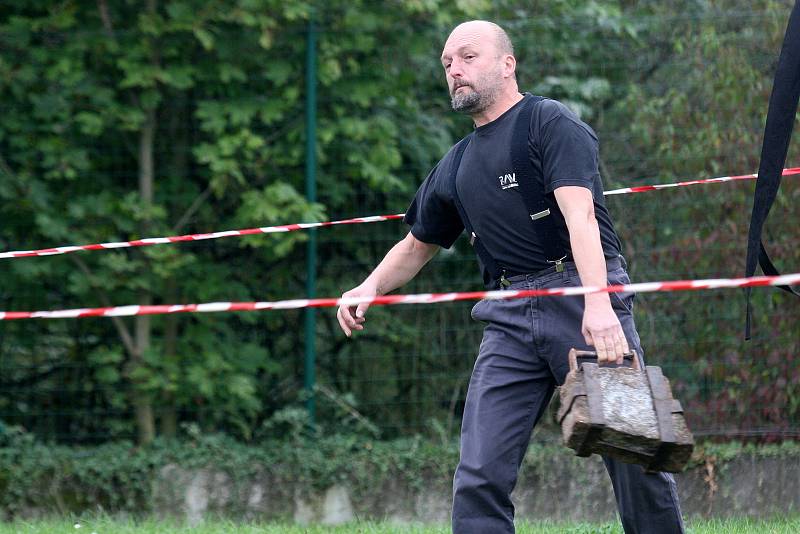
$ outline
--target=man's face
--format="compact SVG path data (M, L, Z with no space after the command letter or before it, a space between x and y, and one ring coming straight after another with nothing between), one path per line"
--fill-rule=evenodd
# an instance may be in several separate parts
M503 84L502 64L496 49L494 37L479 28L459 27L451 34L446 43L441 58L444 67L453 110L470 114L480 113L492 105L501 91Z

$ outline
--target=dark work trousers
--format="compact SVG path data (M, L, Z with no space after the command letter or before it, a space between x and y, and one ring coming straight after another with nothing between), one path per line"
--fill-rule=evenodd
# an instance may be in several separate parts
M487 324L469 385L463 419L460 461L454 477L453 530L454 534L487 534L514 533L514 507L510 498L533 428L547 407L556 385L562 384L568 371L567 355L571 348L589 349L581 333L584 304L584 296L559 297L550 296L504 300L482 300L472 309L472 317ZM641 466L603 458L612 483L622 524L627 534L683 533L684 529L674 479L667 473L646 473ZM579 286L580 280L575 265L570 262L562 273L550 272L514 277L510 289L534 289ZM620 320L630 347L643 354L632 314L633 294L610 294L612 305ZM623 258L607 259L609 284L630 284Z

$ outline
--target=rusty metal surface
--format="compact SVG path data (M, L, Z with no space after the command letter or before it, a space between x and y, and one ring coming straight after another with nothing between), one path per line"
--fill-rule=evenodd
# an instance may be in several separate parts
M685 467L693 448L693 438L685 422L680 404L673 399L669 383L658 367L639 368L638 362L632 367L605 367L578 359L587 357L585 352L571 351L569 356L571 369L559 391L561 404L556 418L561 425L564 443L580 456L588 456L594 453L612 456L622 461L640 464L651 470L680 471Z
M599 368L596 375L600 383L602 399L601 403L606 426L624 434L638 435L657 440L659 437L657 421L648 383L641 372L628 368Z

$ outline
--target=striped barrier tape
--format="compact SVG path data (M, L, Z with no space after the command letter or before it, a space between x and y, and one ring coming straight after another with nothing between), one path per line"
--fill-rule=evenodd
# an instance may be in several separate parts
M259 234L282 233L304 229L340 225L371 223L403 218L404 214L388 215L372 216L333 221L310 223L299 223L275 226L224 231L210 233L190 234L175 236L147 238L130 241L71 246L65 246L35 250L2 252L0 258L15 258L37 256L46 256L63 254L83 250L96 250L126 248L179 242L207 240L228 237Z
M730 279L716 279L651 282L610 286L603 288L589 286L526 290L510 290L390 295L367 297L299 299L265 302L220 302L197 304L150 305L146 306L134 305L99 308L85 308L45 311L0 311L0 320L81 318L86 317L112 317L182 313L194 313L272 310L350 306L366 303L373 305L422 304L487 299L505 299L547 296L573 296L593 293L644 292L667 292L710 289L794 285L800 284L800 272L779 276L766 276Z
M671 188L707 184L756 179L758 174L747 174L745 175L728 176L706 179L685 181L673 183L638 186L605 191L604 196L634 193L638 193ZM783 169L782 176L788 176L800 174L800 167Z
M179 242L196 241L248 235L278 233L329 226L379 222L391 220L401 219L405 214L369 216L342 220L311 223L299 223L275 226L174 236L146 238L130 241L99 243L97 244L64 246L34 250L24 250L0 252L0 259L16 258L57 255L79 251L127 248ZM708 179L687 181L667 184L647 185L617 189L604 192L605 196L645 192L663 189L703 184L756 179L756 173L747 175L729 176ZM784 169L782 176L787 176L800 174L800 167Z

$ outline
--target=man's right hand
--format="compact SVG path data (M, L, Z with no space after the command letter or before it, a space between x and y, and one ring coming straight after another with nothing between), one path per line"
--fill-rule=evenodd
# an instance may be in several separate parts
M356 306L348 306L342 305L338 308L337 317L340 326L346 336L351 337L353 330L364 330L364 325L366 312L369 307L369 303L363 303ZM373 297L377 295L376 288L362 284L342 294L342 298L357 297Z
M406 237L397 243L387 254L373 272L358 286L342 294L343 298L361 297L370 298L380 294L385 294L403 285L413 278L426 263L440 250L438 245L427 243L417 240L410 231ZM363 303L356 306L339 306L337 313L337 318L340 326L346 336L351 337L353 330L364 330L365 314L369 307L369 303Z

